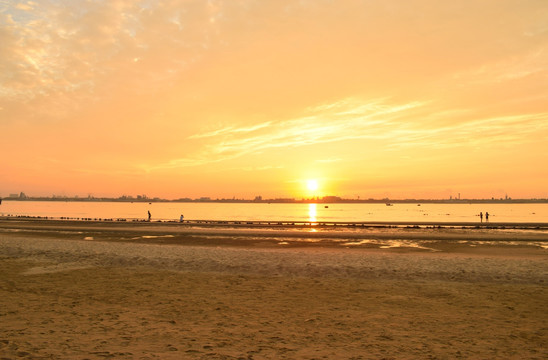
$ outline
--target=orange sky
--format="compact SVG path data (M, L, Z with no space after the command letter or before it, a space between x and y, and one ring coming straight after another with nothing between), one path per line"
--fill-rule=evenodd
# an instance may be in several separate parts
M459 195L469 198L514 197L548 197L548 4L547 0L472 0L450 1L426 0L383 0L299 1L87 0L10 1L0 1L0 197L23 191L33 196L68 195L115 196L145 194L152 197L292 197L333 195L354 198L446 198ZM306 190L307 179L318 179L318 190Z

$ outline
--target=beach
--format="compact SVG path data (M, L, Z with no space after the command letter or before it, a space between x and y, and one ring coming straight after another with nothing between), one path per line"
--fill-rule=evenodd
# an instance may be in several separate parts
M445 359L464 358L544 359L548 357L548 317L545 304L548 300L548 237L544 229L500 229L449 227L438 228L372 227L361 231L317 231L313 228L286 229L273 227L257 228L147 224L1 219L0 228L0 358L65 359L385 359Z

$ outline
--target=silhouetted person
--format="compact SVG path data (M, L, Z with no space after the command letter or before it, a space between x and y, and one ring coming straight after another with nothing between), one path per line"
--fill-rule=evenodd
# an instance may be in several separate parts
M483 214L481 211L479 215L480 217L480 222L483 222Z
M180 222L183 222L184 221L184 217L182 213L180 216Z
M485 215L486 222L490 221L489 220L489 214L487 211Z
M148 220L150 223L151 219L151 214L149 210L148 212Z

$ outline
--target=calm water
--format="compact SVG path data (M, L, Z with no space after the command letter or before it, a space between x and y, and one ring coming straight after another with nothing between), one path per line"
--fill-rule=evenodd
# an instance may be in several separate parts
M285 221L309 221L316 222L329 221L352 222L383 221L411 221L479 222L479 212L489 212L491 222L548 222L548 204L420 204L396 204L389 206L382 204L328 204L326 209L325 204L256 204L252 203L238 204L212 203L150 203L100 202L16 201L3 200L0 206L0 215L11 215L87 218L110 218L147 219L147 211L151 212L153 220L178 220L181 213L188 220Z

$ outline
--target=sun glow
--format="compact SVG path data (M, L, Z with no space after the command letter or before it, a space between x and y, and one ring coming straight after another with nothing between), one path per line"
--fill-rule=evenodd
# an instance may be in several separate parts
M311 179L307 181L307 186L308 190L313 191L317 191L319 189L319 185L318 181L314 179Z

